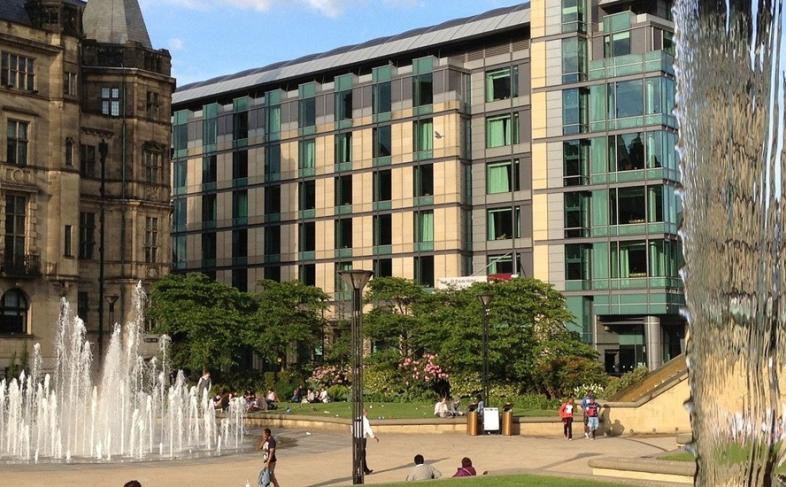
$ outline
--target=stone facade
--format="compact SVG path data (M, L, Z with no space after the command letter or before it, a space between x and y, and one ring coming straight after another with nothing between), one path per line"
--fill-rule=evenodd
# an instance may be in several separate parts
M0 52L2 56L2 82L0 86L0 148L0 210L5 238L0 241L0 369L9 366L13 357L31 356L33 343L40 343L45 368L51 366L60 298L65 297L85 321L90 339L98 340L99 318L103 316L105 342L111 333L110 320L123 321L131 315L133 290L138 280L146 284L168 272L170 256L169 221L169 175L170 107L174 81L170 76L170 54L165 50L153 50L140 43L109 44L86 38L81 20L85 4L74 0L27 1L11 0L0 11ZM101 289L101 235L105 235L102 294ZM101 226L102 206L105 224Z

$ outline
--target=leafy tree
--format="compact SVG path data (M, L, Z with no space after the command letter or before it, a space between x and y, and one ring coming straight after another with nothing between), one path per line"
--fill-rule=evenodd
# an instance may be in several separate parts
M175 366L197 371L205 367L215 370L228 368L236 363L236 357L243 345L240 333L255 305L247 295L232 287L214 281L201 274L192 273L185 275L170 275L154 283L150 294L151 304L148 313L156 325L156 332L169 335L172 339L172 361Z
M597 359L598 354L591 346L581 342L579 335L572 332L565 332L562 334L539 342L535 351L535 374L533 378L537 388L551 398L563 398L569 396L575 388L585 384L599 384L604 387L609 379L602 365Z
M270 362L286 363L287 351L291 348L307 348L312 351L321 338L321 330L323 325L322 312L327 306L327 295L319 288L308 286L299 281L279 282L264 279L257 284L261 290L252 295L256 304L256 311L253 317L243 331L244 342L251 346L256 353Z
M381 277L370 280L366 301L373 305L373 309L367 313L364 319L364 334L378 346L382 348L393 348L399 351L399 358L411 356L410 343L418 325L418 319L413 313L413 309L416 304L422 302L426 295L422 287L407 279L392 277Z

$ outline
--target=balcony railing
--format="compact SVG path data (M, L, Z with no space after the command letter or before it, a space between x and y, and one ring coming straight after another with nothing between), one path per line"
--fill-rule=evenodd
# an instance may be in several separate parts
M11 255L9 256L1 256L0 260L2 267L0 267L0 273L6 276L13 277L35 277L41 275L40 255Z

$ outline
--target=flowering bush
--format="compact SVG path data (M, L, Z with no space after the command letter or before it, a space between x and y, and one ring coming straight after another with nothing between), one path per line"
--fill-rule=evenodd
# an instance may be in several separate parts
M324 387L327 388L334 385L347 385L351 383L351 372L349 366L326 365L315 368L307 382L309 386L316 389Z
M414 385L421 384L427 386L432 385L440 381L448 381L449 375L437 362L437 355L427 353L419 360L413 359L409 357L405 358L400 362L399 366L405 381L405 385L414 384Z
M583 384L574 388L573 391L573 396L578 399L582 399L591 392L593 393L596 398L600 398L604 392L604 388L602 385L595 383L591 383L589 384Z

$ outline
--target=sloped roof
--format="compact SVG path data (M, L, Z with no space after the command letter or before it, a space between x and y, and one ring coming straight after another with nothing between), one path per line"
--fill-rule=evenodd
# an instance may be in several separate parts
M26 0L0 0L0 19L26 25L32 25L29 15L24 6Z
M400 34L375 39L359 44L341 47L333 50L273 64L182 86L173 94L173 104L185 103L205 97L241 90L268 83L294 78L343 66L347 66L376 59L389 58L398 54L448 43L471 39L491 32L509 30L529 23L530 19L529 2L517 5L493 10L475 16L452 20L433 26L411 30Z
M83 27L86 38L105 43L124 44L131 42L136 42L148 48L153 49L140 7L137 0L90 0L87 4L83 16Z

